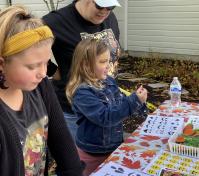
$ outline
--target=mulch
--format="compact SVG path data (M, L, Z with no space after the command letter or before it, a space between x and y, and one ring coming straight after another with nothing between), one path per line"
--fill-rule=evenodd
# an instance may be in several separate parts
M120 60L118 75L116 78L118 85L122 88L131 92L135 89L137 84L143 84L144 86L148 91L148 102L151 103L157 107L164 101L169 99L170 98L168 92L170 82L169 84L168 82L168 78L165 78L165 81L164 80L160 80L148 78L146 79L141 76L136 75L132 74L132 64L134 64L132 61L132 57L125 57ZM142 118L138 117L134 116L136 117L130 117L126 120L125 120L123 124L124 130L125 132L130 133L134 131L143 121ZM191 95L187 89L184 94L183 92L181 97L182 101L199 103L199 97L194 96L196 95ZM153 88L147 85L149 84L153 83L151 84L159 83L167 83L168 85L168 86L157 88ZM131 79L131 76L135 76L134 79ZM149 111L150 114L154 111ZM125 76L125 77L120 76L122 75ZM167 67L166 64L165 67Z

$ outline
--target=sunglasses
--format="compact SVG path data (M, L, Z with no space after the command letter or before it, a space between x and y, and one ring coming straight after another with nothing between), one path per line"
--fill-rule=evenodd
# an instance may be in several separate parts
M105 9L108 11L110 11L114 9L116 7L114 6L106 7L102 7L97 4L94 2L96 9L100 10Z

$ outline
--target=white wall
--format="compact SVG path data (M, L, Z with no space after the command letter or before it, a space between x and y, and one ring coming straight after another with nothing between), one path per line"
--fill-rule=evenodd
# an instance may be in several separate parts
M47 13L48 13L48 9L46 5L43 0L31 0L33 1L27 0L12 0L12 4L14 5L16 4L20 4L24 5L28 8L33 11L34 14L38 16L42 16ZM59 3L59 8L64 6L70 3L73 0L64 0L64 1ZM5 7L5 5L7 1L8 0L0 0L0 8Z
M153 52L170 53L190 55L199 55L199 0L129 0L128 3L128 50L136 51Z
M8 1L4 0L0 0L0 9L4 8L5 6L6 8L6 2Z

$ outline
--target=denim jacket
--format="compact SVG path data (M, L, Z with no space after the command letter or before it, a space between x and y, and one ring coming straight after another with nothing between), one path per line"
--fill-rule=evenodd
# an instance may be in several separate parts
M72 108L76 115L79 119L77 123L78 123L78 128L76 136L76 143L78 147L86 152L93 153L106 153L114 151L123 141L123 130L122 121L126 119L129 116L135 114L146 114L146 105L141 103L138 98L136 94L134 93L127 97L121 93L114 79L110 77L103 81L105 87L101 89L85 84L81 84L77 89L74 95L72 104Z

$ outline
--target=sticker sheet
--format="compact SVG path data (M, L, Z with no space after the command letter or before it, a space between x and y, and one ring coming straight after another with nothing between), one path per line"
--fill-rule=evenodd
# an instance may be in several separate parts
M99 170L95 173L91 174L91 176L148 176L150 175L140 172L136 171L132 169L130 169L126 167L125 167L113 162L110 162L105 165Z
M188 122L186 123L192 123L194 126L194 128L199 128L199 116L190 116Z
M177 170L183 173L190 175L198 176L199 174L199 159L187 157L179 155L165 151L159 153L149 165L145 168L143 172L144 172L151 175L158 176L160 170L164 168L172 169Z
M174 133L178 128L183 126L184 120L184 118L178 117L169 117L153 115L149 115L144 123L144 124L141 129L141 131L140 133L144 135L149 135L163 137L169 137L174 134Z
M191 176L186 174L185 174L181 172L171 169L169 169L165 168L161 170L159 176Z

